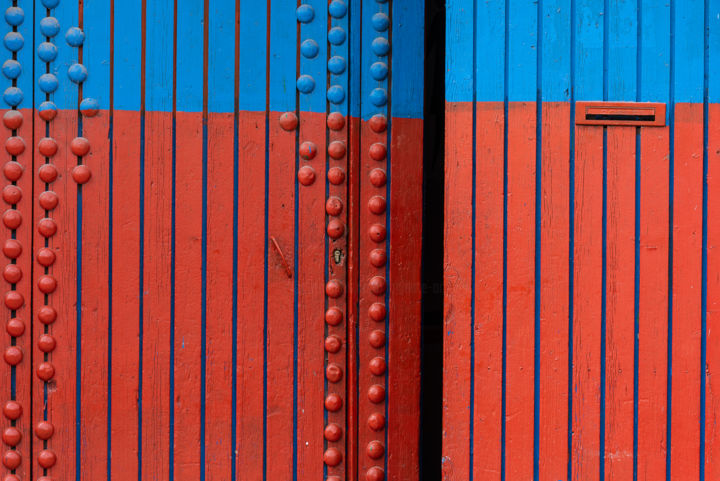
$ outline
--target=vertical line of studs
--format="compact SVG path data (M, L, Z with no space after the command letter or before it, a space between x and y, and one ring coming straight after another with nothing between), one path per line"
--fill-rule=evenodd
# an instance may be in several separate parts
M336 281L343 285L347 282L346 254L347 246L346 226L347 222L347 187L345 182L347 166L347 120L348 104L346 89L348 84L347 67L348 7L344 0L332 0L328 6L329 17L327 70L328 74L327 103L329 112L326 119L327 131L327 150L326 227L326 248L327 282ZM334 298L328 297L326 301L325 326L326 340L325 373L326 377L326 396L332 390L346 393L346 343L347 337L346 312L346 298ZM325 445L324 460L327 466L327 481L342 481L345 473L346 444L347 420L346 408L333 412L327 412L324 431Z
M44 238L43 245L36 253L36 259L42 272L37 281L37 287L43 295L42 305L38 310L38 319L43 325L43 331L39 336L37 342L38 348L43 354L43 361L37 366L36 374L43 382L43 397L44 401L43 418L35 425L35 435L43 442L43 448L38 454L38 463L43 470L43 476L47 476L50 468L55 465L57 458L55 452L49 448L48 443L54 432L54 426L49 419L47 405L48 387L55 374L55 369L50 357L56 346L56 341L51 333L50 326L57 319L57 313L50 301L51 296L57 288L57 281L51 271L56 259L55 251L50 247L50 239L57 231L57 225L51 214L58 204L58 196L51 188L51 184L58 178L58 170L50 160L58 152L58 145L54 138L50 137L50 124L57 114L57 108L49 97L57 90L59 83L57 78L51 71L51 64L57 57L57 46L51 41L60 31L59 21L51 15L51 10L58 6L60 0L43 0L42 4L46 9L46 15L40 22L40 31L45 40L37 47L37 55L45 64L45 72L38 78L38 86L45 95L45 99L38 107L38 115L45 124L45 136L39 140L37 146L39 155L45 161L38 171L39 178L44 184L44 190L38 197L39 206L44 210L44 217L37 222L38 233Z
M389 64L387 60L390 49L389 39L387 33L390 27L390 21L387 0L376 0L377 10L371 18L372 29L375 33L370 46L374 62L371 65L368 73L373 80L375 87L368 93L370 102L375 113L368 122L370 129L370 145L367 152L361 154L370 165L365 170L369 170L369 180L373 187L373 194L367 201L367 209L370 216L370 226L367 233L370 241L376 245L370 252L368 261L374 269L374 273L365 286L365 295L373 300L368 308L368 317L371 322L380 324L386 329L371 331L370 345L378 351L367 367L371 381L366 394L374 409L367 421L367 427L375 438L369 441L365 447L365 454L369 467L365 473L366 481L383 481L385 477L386 389L387 367L386 354L387 308L385 302L387 290L386 269L388 260L387 243L387 136L388 121L387 117Z
M17 108L23 99L23 93L17 86L17 80L23 70L17 59L17 53L24 45L24 40L17 27L24 22L24 12L17 4L17 0L13 0L12 5L5 12L5 19L11 30L4 36L4 44L13 56L2 65L3 74L11 81L11 86L6 89L3 95L4 102L11 108L3 116L4 125L11 131L11 136L6 140L5 147L11 159L3 168L4 176L10 183L3 188L3 199L9 207L2 215L3 225L10 230L10 237L6 242L3 250L10 263L4 269L3 276L10 286L10 290L5 293L5 305L10 311L10 318L5 329L11 335L10 344L5 350L4 359L11 369L10 400L5 403L3 410L4 415L11 423L3 432L3 442L9 449L3 454L2 463L11 472L4 479L8 481L19 481L15 474L22 461L21 453L16 449L22 437L22 433L17 427L17 421L22 414L23 408L17 400L16 389L13 383L16 379L16 366L23 360L23 353L15 340L25 332L24 321L16 317L18 309L23 306L25 301L23 295L15 289L23 274L17 262L23 247L17 238L17 230L22 222L22 217L17 207L22 198L22 192L17 183L24 171L24 167L17 159L26 149L25 140L16 134L23 121L23 115Z

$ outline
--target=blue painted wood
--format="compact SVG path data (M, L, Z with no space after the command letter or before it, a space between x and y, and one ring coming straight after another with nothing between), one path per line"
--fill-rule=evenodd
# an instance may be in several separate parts
M552 102L569 101L571 92L570 77L570 62L571 12L571 0L543 0L542 73L542 100Z
M296 2L291 0L281 0L271 2L270 10L270 44L269 73L271 81L268 87L269 103L269 110L279 112L294 111L296 104L296 74L297 20L295 16ZM246 48L240 47L241 55L249 49L261 49L265 48L257 41L265 35L251 39ZM262 1L250 10L258 13L250 15L254 18L256 14L259 21L261 17Z
M424 93L423 74L424 43L418 40L424 38L424 16L425 0L416 0L412 2L395 2L392 6L392 17L404 19L394 24L392 34L392 48L397 51L399 55L393 55L391 69L393 73L391 113L392 117L409 118L421 118L423 114L423 97Z
M114 68L113 90L114 94L114 109L133 111L139 111L141 102L141 48L142 44L141 27L141 20L142 0L130 0L126 2L116 2L114 6L114 56L113 60Z
M110 12L110 4L105 0L84 0L83 7L84 30L88 41L83 47L83 62L88 71L88 78L83 84L83 97L95 99L98 103L98 107L104 110L109 108L110 84Z
M203 80L203 44L201 40L203 35L203 3L195 0L177 0L177 71L176 88L177 110L185 112L202 112Z
M209 5L208 85L208 111L213 112L233 112L235 91L233 87L235 70L235 0L212 0Z
M146 110L151 111L168 112L172 110L173 72L173 44L172 40L173 18L170 13L173 9L173 0L154 0L146 3L145 62L145 94Z

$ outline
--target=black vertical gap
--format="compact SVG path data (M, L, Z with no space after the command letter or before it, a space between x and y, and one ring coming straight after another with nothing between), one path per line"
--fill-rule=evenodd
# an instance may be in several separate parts
M422 290L421 391L420 440L421 479L429 481L441 479L442 434L443 338L443 255L444 241L443 235L444 193L445 70L445 32L446 24L444 0L425 0L425 48L423 169Z

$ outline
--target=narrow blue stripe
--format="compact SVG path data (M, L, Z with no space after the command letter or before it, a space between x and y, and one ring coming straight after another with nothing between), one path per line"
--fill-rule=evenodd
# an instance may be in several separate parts
M114 216L113 206L114 198L114 125L113 106L111 103L110 108L108 137L109 141L108 157L109 161L108 168L109 184L108 195L108 311L108 355L107 364L108 374L107 419L106 433L107 437L107 481L111 481L112 456L112 387L113 359L112 355L113 345L113 308L113 238L114 232L113 228Z
M639 419L639 329L640 275L641 199L641 170L642 166L641 143L641 130L638 126L635 135L635 214L634 237L634 298L633 313L634 323L633 346L633 481L638 481L638 453ZM642 14L643 6L642 0L638 0L637 4L636 57L636 84L635 101L640 102L642 97L642 76L643 70L642 41L643 35L642 26L643 18Z
M537 21L536 76L535 82L536 90L536 111L535 168L536 172L535 181L535 246L534 299L534 384L533 403L534 409L533 432L533 481L539 481L540 433L540 387L541 319L541 254L542 198L542 127L543 111L542 107L543 93L543 0L537 0Z
M239 225L238 221L239 211L239 114L236 102L234 115L233 136L233 230L232 291L232 414L231 455L231 480L237 480L237 427L238 422L237 413L238 378L237 366L238 354L237 346L238 332L238 246L238 237Z
M671 424L672 416L672 363L673 321L673 280L674 216L674 174L675 152L675 79L676 61L675 50L676 4L675 0L670 0L670 39L669 100L668 104L669 116L669 214L668 230L669 234L668 257L668 333L667 356L667 385L666 444L666 481L671 481L672 428Z
M207 275L207 204L208 182L207 174L208 170L208 139L207 116L203 114L202 139L202 220L201 289L201 372L200 386L201 394L200 419L200 479L205 480L206 456L206 442L207 386Z
M599 481L605 481L605 459L606 407L607 349L607 213L607 152L608 148L607 141L607 128L603 126L602 197L602 282L601 300L600 365L600 402L599 425ZM603 28L602 32L603 44L603 67L602 71L603 75L602 95L604 101L608 101L609 79L609 36L610 32L609 23L609 0L604 0L603 11Z
M146 125L145 112L141 110L140 117L140 169L139 218L139 289L139 335L138 340L139 344L138 385L138 464L137 472L138 481L142 481L142 429L143 411L142 407L143 393L143 345L144 323L144 254L145 210L144 197L145 199L145 153Z
M176 163L177 155L177 130L176 117L173 113L172 122L172 168L171 217L171 243L170 248L171 252L170 277L170 343L169 348L170 352L169 369L169 449L168 458L169 480L174 481L175 424L175 349L176 327L175 323L176 278L176 215L177 187L176 189L177 175Z
M509 48L509 28L510 18L509 14L510 0L505 0L504 64L503 101L503 191L503 260L502 329L502 382L501 405L501 481L505 481L506 477L506 426L507 404L507 279L507 258L508 248L507 243L508 221L508 112L508 98L509 60L508 56Z
M707 318L707 279L708 269L707 265L708 251L708 177L709 159L708 152L709 130L709 58L710 54L709 33L709 0L704 0L704 50L703 67L704 71L703 80L703 179L702 189L703 193L702 228L701 309L701 354L700 377L701 382L700 389L700 430L699 475L700 481L705 481L706 439L706 428L707 358L707 333L708 329Z
M82 441L81 432L82 412L81 408L82 404L82 297L82 257L83 253L82 244L82 185L78 183L76 197L77 205L76 228L76 299L75 307L76 313L76 373L75 414L76 418L75 423L75 441L76 447L75 458L76 466L75 473L76 481L80 481L82 466L81 459ZM78 116L78 136L82 136L82 116Z
M265 174L264 181L265 183L264 196L264 289L263 318L264 322L263 331L263 457L262 461L263 467L263 481L267 481L267 429L268 399L267 395L268 387L268 347L267 343L268 339L268 274L269 266L268 262L269 236L269 145L269 110L266 110L265 123Z
M474 454L475 432L475 359L476 355L475 334L476 315L475 311L476 267L476 228L477 210L476 206L477 192L476 178L477 166L477 82L477 0L473 0L473 10L472 79L473 83L472 100L472 159L471 232L471 288L470 311L471 315L470 346L470 410L469 414L470 420L469 435L469 481L474 481Z
M570 111L569 138L569 235L568 264L568 384L568 401L567 452L568 456L567 473L567 480L572 481L572 471L573 453L572 449L573 435L573 383L574 331L573 327L574 315L574 258L575 238L574 234L575 214L575 95L576 53L576 7L575 0L571 0L570 5Z

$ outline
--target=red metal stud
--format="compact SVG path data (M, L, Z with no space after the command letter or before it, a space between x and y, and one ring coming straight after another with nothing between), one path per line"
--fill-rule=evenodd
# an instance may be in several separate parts
M386 263L387 259L387 255L385 249L373 249L369 255L369 260L372 265L377 268L384 267Z
M52 335L48 334L42 334L38 340L38 348L43 352L47 353L51 352L55 349L56 345L56 340Z
M25 330L25 326L24 322L19 319L15 318L11 318L6 325L6 330L9 335L13 337L18 337L22 336Z
M88 182L92 176L92 172L88 166L84 164L80 164L73 168L72 172L72 176L76 183L80 184L84 184Z
M368 234L371 240L378 243L385 241L386 237L386 229L384 225L380 224L374 224L369 227Z
M21 255L22 251L22 246L18 240L14 239L7 239L3 247L3 252L5 256L11 259L17 259Z
M45 305L47 306L41 306L38 312L38 320L44 324L52 324L57 318L57 311L53 307Z
M53 108L49 109L41 110L38 113L42 120L49 122L53 120L56 117L57 113L57 109Z
M328 324L332 326L336 326L340 324L343 320L344 316L342 311L336 307L329 307L325 314L325 320Z
M337 197L333 196L327 199L326 204L326 212L328 215L337 216L341 214L343 208L343 204L341 199Z
M286 112L281 115L279 119L279 123L282 129L287 131L291 131L296 129L298 124L298 118L294 112Z
M339 185L343 183L345 179L345 172L341 168L337 167L332 167L334 168L329 169L327 173L327 177L329 182L334 185Z
M339 352L342 346L342 342L338 336L331 335L326 338L324 343L325 345L325 349L327 352L335 354L335 353Z
M331 475L326 478L326 481L342 481L340 477L341 476L335 475Z
M308 141L304 141L299 147L299 153L302 158L306 160L312 160L316 156L318 151L317 147L315 143Z
M22 459L20 453L16 450L9 450L4 453L3 458L3 464L7 469L13 470L20 466Z
M385 213L386 207L386 199L381 196L374 196L369 199L368 204L368 210L372 213L378 215Z
M8 209L3 213L2 218L3 223L7 228L12 229L17 229L22 223L22 215L18 210L14 209Z
M15 420L19 419L22 414L22 406L16 401L11 400L6 402L3 408L3 413L5 417L11 420Z
M373 466L366 471L366 481L384 481L385 477L384 471L381 467L377 466Z
M383 457L385 452L384 445L380 442L376 440L372 440L374 441L369 442L366 448L366 452L368 456L373 459L379 459Z
M385 389L382 385L374 384L368 388L367 396L370 401L376 404L381 403L385 400Z
M328 411L335 412L339 411L343 405L343 400L339 395L335 393L330 393L325 399L325 407Z
M386 316L386 307L384 303L377 302L370 305L368 309L368 313L371 319L377 322L383 321Z
M39 264L45 267L51 266L56 261L56 256L53 250L49 248L44 247L40 248L37 254L37 260Z
M23 115L20 111L16 110L8 110L3 116L3 123L5 127L11 130L17 130L22 125L23 121Z
M54 182L57 178L58 174L57 168L52 164L43 164L38 171L38 175L41 180L46 183L50 183Z
M326 285L325 290L327 295L332 298L337 298L343 295L344 289L342 283L337 280L332 280L328 281Z
M381 161L385 159L387 154L387 148L385 144L379 143L373 143L369 149L369 154L372 159L377 161Z
M9 181L14 182L20 179L24 170L21 164L16 161L9 161L4 164L3 169L3 174Z
M370 290L374 295L379 296L384 295L386 291L386 281L384 277L378 276L373 276L368 283L368 285Z
M57 287L57 280L53 276L49 275L42 275L38 280L37 287L38 285L39 290L45 294L49 294L55 291Z
M53 424L47 421L41 421L37 423L35 429L35 433L38 438L42 440L46 440L51 438L54 433L54 428Z
M48 381L54 377L55 372L55 368L51 363L47 362L43 362L38 365L36 371L37 377L44 381Z
M368 335L368 340L371 346L375 348L379 348L384 347L386 340L386 336L384 331L378 330L374 330Z
M2 193L3 199L6 203L10 205L14 205L19 203L22 197L22 190L18 186L14 185L8 185L4 187Z
M381 114L375 114L368 122L370 127L374 132L379 133L384 132L387 128L387 120L385 116Z
M303 185L308 186L313 184L315 180L316 176L315 172L313 168L309 166L302 166L298 171L297 177L299 182Z
M4 443L9 446L13 447L18 445L22 438L22 433L16 427L13 426L6 428L3 432L2 438Z
M57 231L57 225L53 219L49 218L42 218L38 223L38 232L44 237L52 237Z
M334 363L329 363L326 368L326 377L330 383L336 383L341 381L343 376L343 372L342 368L338 365Z
M381 187L385 186L387 180L387 176L384 170L379 168L375 168L370 172L369 176L371 184L376 187Z
M6 307L12 310L16 310L24 305L24 298L22 294L14 290L10 290L5 295L5 303Z
M6 363L12 366L17 366L21 362L23 358L23 354L20 348L16 346L10 346L5 349L4 355L4 359Z
M323 460L325 464L331 467L338 466L342 461L342 454L336 447L331 447L326 450L323 456Z
M5 146L6 150L10 155L15 156L19 156L25 151L26 145L24 141L21 137L17 136L12 136L7 138L5 142Z
M42 449L38 455L38 464L45 469L48 469L55 465L57 458L56 454L52 450L46 449Z
M381 376L385 374L387 366L385 359L381 357L374 357L369 363L369 368L372 374L376 376Z
M70 146L71 152L75 155L81 157L85 155L89 152L90 148L90 144L87 138L81 137L76 137L71 141Z
M41 139L38 143L38 150L41 155L45 157L52 157L57 153L58 149L58 145L54 138L46 137Z
M13 474L7 474L3 479L3 481L21 481L19 477ZM43 476L44 477L38 478L38 481L51 481L50 479Z
M334 131L338 131L342 129L345 125L345 119L343 115L339 112L333 112L328 115L327 120L327 127Z
M22 278L22 271L17 264L8 264L5 268L3 272L3 276L6 281L11 284L17 284Z
M330 238L334 239L338 239L343 236L345 227L343 223L338 219L332 219L328 222L327 229L327 233Z
M40 194L38 198L40 206L45 210L49 211L54 209L58 204L59 200L58 196L55 192L51 191L45 191Z
M335 442L339 441L342 437L343 433L343 429L338 424L334 423L330 423L325 427L324 432L324 436L326 440L331 442Z
M328 153L330 157L336 160L340 160L345 156L346 152L346 147L344 142L337 140L331 142L328 146Z

